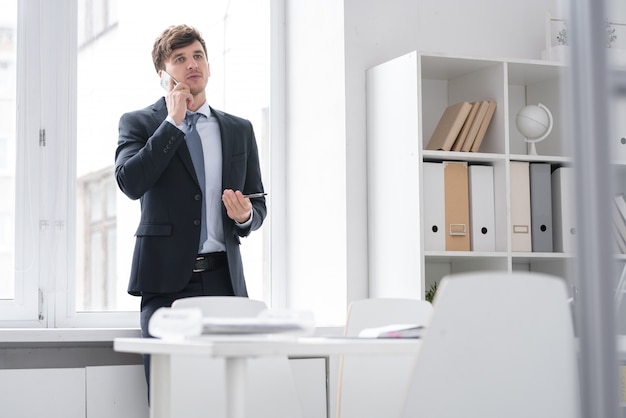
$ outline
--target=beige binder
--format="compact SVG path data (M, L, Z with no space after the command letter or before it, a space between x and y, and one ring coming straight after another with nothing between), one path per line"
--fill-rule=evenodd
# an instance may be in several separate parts
M514 252L532 252L531 219L530 192L529 162L515 161L511 161L510 166L510 174L511 208L510 212L511 218L511 250Z
M467 162L452 162L444 161L445 215L446 251L470 251L470 229L468 173L468 167Z

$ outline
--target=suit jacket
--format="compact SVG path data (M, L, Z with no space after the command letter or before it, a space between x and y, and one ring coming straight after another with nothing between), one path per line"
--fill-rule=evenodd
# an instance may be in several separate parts
M130 199L140 199L141 207L140 223L136 231L136 240L128 289L129 294L140 296L141 292L160 293L173 293L182 290L189 281L197 254L200 237L200 224L202 204L202 194L183 132L167 120L166 101L162 98L151 106L122 115L119 124L119 137L115 160L116 164L115 173L118 186ZM244 194L263 191L257 145L251 122L232 115L211 109L220 126L222 151L222 189L241 190ZM240 237L244 237L261 226L266 214L265 198L251 199L253 214L251 225L247 228L238 227L227 215L223 205L223 223L226 251L233 289L236 296L247 296L240 250Z

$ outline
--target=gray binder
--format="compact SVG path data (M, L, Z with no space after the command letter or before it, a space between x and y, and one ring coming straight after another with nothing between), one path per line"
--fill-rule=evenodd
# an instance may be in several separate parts
M551 168L549 163L530 163L530 187L532 252L553 252L553 247L552 203Z

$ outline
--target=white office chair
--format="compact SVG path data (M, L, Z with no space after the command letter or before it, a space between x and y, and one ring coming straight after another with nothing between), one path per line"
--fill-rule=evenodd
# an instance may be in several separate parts
M415 356L395 356L391 357L377 356L344 356L340 359L336 418L397 417L402 406L406 386L409 381ZM427 324L433 309L429 302L415 299L393 298L372 298L352 302L349 306L344 331L344 336L357 336L364 328L373 328L393 324Z
M470 417L493 418L574 418L579 416L578 376L575 341L566 285L560 278L537 273L504 273L487 272L453 275L442 279L434 301L434 312L420 348L401 417L428 417L449 418Z
M295 387L289 361L286 357L263 357L249 360L247 365L248 383L246 391L248 395L248 402L246 406L246 416L262 418L302 418L301 403ZM183 370L180 374L173 374L172 396L177 405L184 405L184 418L205 417L225 417L225 367L223 359L176 357L171 360L178 363L172 370ZM262 301L242 297L203 296L180 299L172 303L172 308L181 308L200 307L204 316L221 317L254 317L267 308L266 304ZM192 374L197 374L199 369L205 377L200 381L191 378Z

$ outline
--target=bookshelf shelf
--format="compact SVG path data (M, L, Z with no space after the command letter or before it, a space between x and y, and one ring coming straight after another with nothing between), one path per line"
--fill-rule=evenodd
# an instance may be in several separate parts
M469 258L488 258L507 257L508 254L505 252L490 252L468 251L455 251L452 255L450 251L425 251L424 254L425 257L445 259L451 259L451 257L455 259L459 259L464 257Z
M536 162L543 162L550 163L555 165L564 166L572 166L572 158L570 157L553 156L533 155L512 154L509 156L509 160L519 161Z
M512 196L515 192L511 184L513 162L547 163L552 171L558 168L572 166L571 146L565 139L560 95L564 66L558 62L534 60L513 60L452 56L436 53L416 51L370 68L367 72L368 209L370 297L422 297L431 284L452 273L488 270L505 271L526 270L552 274L568 279L573 254L566 252L536 252L515 250L512 228ZM431 180L424 172L425 163L440 163L445 161L466 162L469 166L488 166L493 168L493 211L495 248L491 251L449 251L429 248L432 244L428 237L431 227L424 223L425 212L436 212L438 207L425 196L425 187ZM450 106L463 101L474 102L484 100L496 101L496 108L478 152L435 151L426 148L443 112ZM529 155L524 137L516 130L515 117L524 106L539 103L547 106L553 114L554 126L546 140L536 144L538 155ZM389 203L390 196L401 199L402 212L409 215L408 222L398 221L397 206ZM622 171L626 178L626 164Z
M444 160L451 161L485 162L504 161L506 156L502 154L484 153L476 152L476 153L444 151L440 151L424 150L422 154L423 161L440 161Z
M571 259L575 256L571 253L559 253L539 252L525 253L520 252L516 253L512 253L512 258L517 262L525 262L527 263L533 261L539 262L540 261L565 260Z

